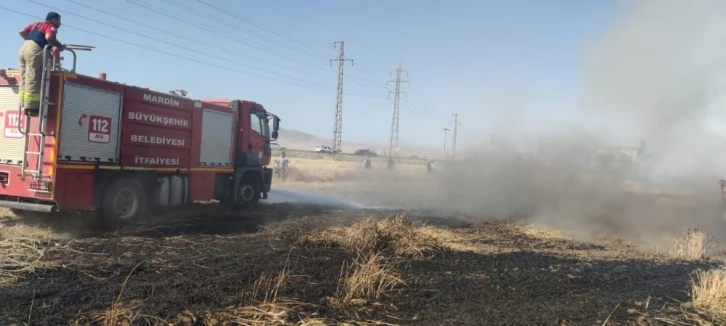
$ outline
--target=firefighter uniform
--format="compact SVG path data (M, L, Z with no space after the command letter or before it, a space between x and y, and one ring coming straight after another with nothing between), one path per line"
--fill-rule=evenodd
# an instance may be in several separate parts
M40 106L43 63L43 49L49 43L46 38L46 34L57 34L57 28L52 22L44 21L27 25L23 30L28 35L27 39L23 44L19 52L20 79L19 88L19 92L22 107L31 114L36 113Z

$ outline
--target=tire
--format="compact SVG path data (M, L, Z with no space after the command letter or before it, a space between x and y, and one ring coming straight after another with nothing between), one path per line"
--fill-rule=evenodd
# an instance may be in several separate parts
M122 177L111 182L104 192L101 210L103 219L107 226L112 229L116 229L136 223L146 212L148 205L148 200L146 191L142 184L138 179L131 177Z
M238 195L237 202L240 207L250 207L256 205L259 201L261 197L261 179L258 175L250 174L245 174L240 181L240 185Z

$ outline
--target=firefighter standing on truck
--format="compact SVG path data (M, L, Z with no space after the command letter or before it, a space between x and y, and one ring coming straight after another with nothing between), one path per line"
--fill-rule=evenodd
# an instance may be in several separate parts
M42 70L45 63L43 61L43 51L45 46L49 44L56 48L58 52L64 50L65 46L56 39L57 30L61 25L61 16L55 12L49 12L46 17L45 21L31 24L22 29L19 34L25 41L20 49L19 54L20 75L19 92L22 108L24 108L27 115L33 116L37 116L39 111L41 95Z

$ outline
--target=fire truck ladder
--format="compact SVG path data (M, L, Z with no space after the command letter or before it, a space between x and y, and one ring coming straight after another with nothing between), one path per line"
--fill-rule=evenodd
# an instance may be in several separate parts
M56 103L49 103L50 79L53 71L69 71L62 68L60 61L64 58L53 55L51 58L47 58L52 46L49 44L44 47L43 54L43 66L41 80L41 96L38 115L39 121L37 133L31 133L30 129L32 118L29 113L23 114L23 101L21 100L18 110L20 119L24 119L24 124L18 123L18 131L24 135L24 153L19 176L22 180L25 180L26 174L31 173L36 181L41 181L43 178L43 172L45 149L45 143L48 107ZM71 53L73 57L73 65L70 72L75 73L77 60L77 56L75 50L87 51L91 51L94 47L82 45L67 45L65 49ZM31 136L38 136L38 151L30 151ZM28 157L35 154L38 158L35 164L31 169ZM21 130L23 125L25 130Z

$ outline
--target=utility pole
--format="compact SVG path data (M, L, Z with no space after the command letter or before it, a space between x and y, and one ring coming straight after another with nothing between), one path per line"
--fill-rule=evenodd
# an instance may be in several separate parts
M442 129L444 132L444 136L443 159L446 159L446 152L447 136L448 131L450 131L450 129L448 128L442 128Z
M338 75L338 80L334 126L333 152L337 154L342 151L342 115L343 93L343 82L345 61L350 61L353 65L353 59L349 59L345 57L344 41L336 41L333 46L339 49L339 57L330 60L331 67L334 61L337 61L339 66Z
M452 157L455 157L456 153L456 146L459 122L458 121L458 114L454 112L453 117L453 121L454 125L452 141Z
M392 153L394 147L398 149L399 139L399 115L400 95L405 93L400 90L401 83L407 83L402 76L403 73L407 73L402 67L401 63L399 62L397 67L395 70L395 80L388 81L388 83L395 82L394 95L394 102L389 143L389 157L392 157ZM391 92L389 90L389 97Z

